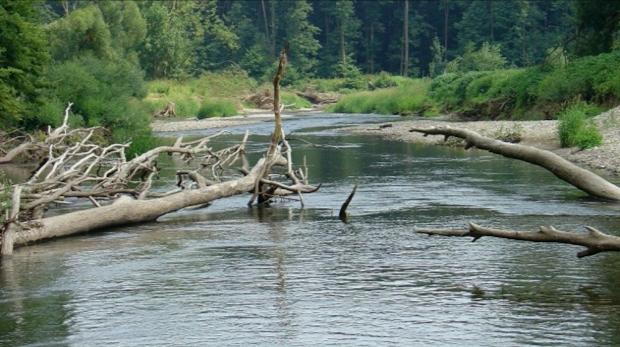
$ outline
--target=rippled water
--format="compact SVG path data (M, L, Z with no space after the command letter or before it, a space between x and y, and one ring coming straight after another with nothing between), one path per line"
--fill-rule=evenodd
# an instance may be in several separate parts
M311 180L324 183L321 191L307 196L304 211L294 202L281 202L268 209L246 209L247 195L218 201L207 209L183 211L163 217L156 223L122 228L48 242L21 249L0 267L0 345L121 345L128 346L249 345L479 345L612 345L620 343L620 254L603 254L579 260L574 256L580 248L566 245L538 244L484 238L473 244L464 239L430 237L414 234L413 227L463 226L471 220L482 224L526 229L546 224L575 229L588 224L613 233L620 224L620 206L591 200L537 167L481 152L422 146L338 133L333 127L357 121L379 121L375 118L318 117L287 120L286 127L298 138L338 147L316 147L294 141L298 162L304 154L310 164ZM337 210L355 182L360 187L350 207L351 223L344 226L337 218ZM252 148L256 152L264 147L270 124L253 125ZM237 141L244 127L237 127L223 141Z

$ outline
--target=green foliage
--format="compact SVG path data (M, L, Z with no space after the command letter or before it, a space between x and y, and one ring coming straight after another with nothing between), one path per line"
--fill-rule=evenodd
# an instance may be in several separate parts
M614 45L614 41L617 37L620 26L620 16L617 15L620 13L620 2L616 1L600 0L578 0L576 3L576 19L578 30L575 51L579 56L593 55L611 51Z
M197 119L202 119L212 117L223 117L235 115L237 114L237 112L235 104L228 100L224 99L206 99L202 104L197 114Z
M376 76L370 78L369 85L369 89L373 90L374 89L386 88L393 87L397 86L399 84L394 76L389 75L387 72L382 71ZM399 77L401 76L396 76Z
M287 92L283 91L281 94L281 104L285 105L286 109L293 109L293 110L297 109L308 108L312 107L312 104L307 100L291 92Z
M238 69L229 69L219 72L207 72L203 74L198 78L183 81L173 80L156 80L148 82L147 86L149 94L145 100L150 110L150 113L160 110L169 102L174 102L176 106L177 115L184 117L195 117L201 108L202 101L208 98L229 98L233 97L240 98L248 94L256 88L256 81L249 77L245 71Z
M478 50L476 50L474 45L470 44L466 46L463 55L458 57L446 64L445 72L449 72L486 71L500 69L505 67L508 61L502 56L500 46L484 42Z
M435 77L440 75L444 73L447 65L446 58L445 60L446 53L444 48L439 41L438 37L434 36L433 40L430 48L432 57L431 61L429 64L429 73L430 77Z
M562 147L571 147L576 146L584 149L599 146L602 142L602 136L593 122L589 118L593 113L597 112L595 107L582 102L577 102L568 108L559 115L559 123L558 132Z
M111 59L115 54L112 48L112 36L99 7L95 5L89 5L71 12L67 17L56 20L48 25L47 30L50 42L50 49L53 57L57 60L67 60L81 54L88 53L96 56L102 59Z
M290 44L290 66L298 71L300 75L308 76L312 75L318 62L317 55L321 45L315 37L319 31L318 27L312 24L308 19L312 9L307 0L300 0L292 2L284 2L283 4L291 6L285 19L286 31L287 39Z
M49 58L46 47L43 29L37 23L39 18L34 1L14 0L0 1L0 127L15 126L22 118L33 110L38 97L41 85L40 75Z
M434 107L427 97L427 92L430 84L430 80L424 79L417 79L399 87L383 89L379 89L371 92L359 92L346 95L337 103L330 110L334 112L355 113L402 114L400 115L415 114L425 114L434 113Z

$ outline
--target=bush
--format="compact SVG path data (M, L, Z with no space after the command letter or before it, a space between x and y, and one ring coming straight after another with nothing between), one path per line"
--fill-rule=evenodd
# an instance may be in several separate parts
M416 80L412 80L408 83L396 88L389 88L373 91L368 91L353 93L349 95L345 95L339 102L329 109L334 112L355 113L402 114L400 115L415 114L426 114L434 108L427 96L430 80L426 79L420 79Z
M205 100L199 110L197 114L197 119L202 119L212 117L223 117L235 115L237 114L237 112L235 104L227 100L221 99L215 99L211 100Z
M307 100L293 93L289 92L281 92L281 103L286 106L287 109L294 109L309 108L313 105Z
M458 72L481 71L487 71L501 69L505 67L508 61L502 56L500 46L484 42L478 50L475 50L475 46L472 44L466 45L464 54L447 63L445 70L447 72Z
M569 107L559 115L559 122L558 132L562 147L572 147L576 146L584 149L599 146L602 142L602 136L589 117L595 112L596 108L582 102L578 102Z

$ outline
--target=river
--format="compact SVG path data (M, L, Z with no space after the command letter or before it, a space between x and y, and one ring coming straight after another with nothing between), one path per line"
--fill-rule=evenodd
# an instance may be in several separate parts
M468 239L431 237L415 234L414 227L461 227L471 220L483 225L527 229L550 224L575 231L588 224L609 232L619 232L620 206L593 200L539 168L483 152L409 144L339 132L337 128L351 123L388 121L392 117L320 115L286 119L285 128L295 137L326 146L317 147L292 139L297 163L306 155L312 183L324 183L319 192L305 196L306 208L285 200L265 209L247 209L248 195L221 200L206 209L182 211L162 217L158 222L55 240L20 249L0 267L0 346L75 346L120 345L124 346L265 345L309 346L320 345L465 345L488 346L553 345L620 345L620 254L601 254L577 260L578 246L540 244L485 238L471 244ZM243 129L250 128L253 134L249 148L254 160L266 146L271 123L234 127L218 141L229 144L240 139ZM345 225L337 219L338 209L355 183L360 187L349 209L351 223ZM172 180L169 167L162 176ZM196 130L189 135L208 133Z

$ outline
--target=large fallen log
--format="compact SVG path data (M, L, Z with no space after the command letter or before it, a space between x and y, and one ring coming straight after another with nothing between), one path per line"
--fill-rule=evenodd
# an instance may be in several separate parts
M577 253L577 257L581 258L602 252L615 251L620 251L620 237L606 234L592 227L586 226L588 233L582 233L562 231L557 229L552 226L541 226L537 231L522 231L497 229L485 227L470 222L468 229L416 229L417 233L432 235L459 237L473 237L472 241L476 241L484 236L536 242L547 242L577 245L586 247L586 249Z
M68 106L62 127L48 131L49 141L40 142L46 146L47 157L27 181L14 186L10 213L0 229L1 256L11 255L15 247L42 240L81 233L104 228L152 221L165 214L189 207L205 205L217 199L250 192L264 204L275 196L297 194L302 200L302 193L315 192L319 188L309 185L302 171L293 169L292 150L285 137L280 114L279 85L286 62L286 52L283 51L274 81L274 105L275 123L273 136L265 155L250 169L245 156L245 147L248 136L247 132L240 144L216 151L210 147L210 140L219 134L184 143L182 136L173 145L157 147L131 160L127 160L124 152L128 144L114 144L104 147L91 140L96 129L81 129L79 142L67 143L68 134L76 133L67 126ZM151 192L152 182L158 174L157 159L162 154L178 156L188 164L198 161L195 169L184 169L177 172L177 186L166 192ZM52 205L65 202L69 199L88 199L94 207L46 218L45 213ZM285 167L284 173L278 174L271 169L277 166ZM288 184L276 179L284 177L292 183ZM241 168L232 167L241 162Z
M417 128L412 128L410 132L418 132L426 135L443 135L446 140L451 136L463 139L466 143L465 148L477 147L503 156L528 162L543 167L552 173L557 177L569 183L592 196L608 200L620 201L620 188L592 172L584 169L559 156L552 152L525 145L504 142L483 136L473 131L442 126L443 127Z

